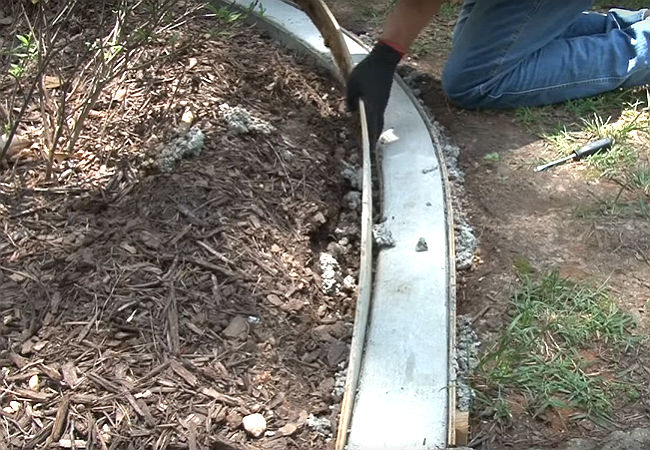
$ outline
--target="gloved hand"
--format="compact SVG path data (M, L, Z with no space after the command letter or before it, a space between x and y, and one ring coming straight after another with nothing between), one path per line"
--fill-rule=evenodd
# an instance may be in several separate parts
M384 116L396 67L403 54L386 43L379 42L365 59L360 62L352 71L349 77L347 85L347 105L349 110L354 111L358 110L358 101L361 97L365 103L369 131L370 145L372 150L383 130Z

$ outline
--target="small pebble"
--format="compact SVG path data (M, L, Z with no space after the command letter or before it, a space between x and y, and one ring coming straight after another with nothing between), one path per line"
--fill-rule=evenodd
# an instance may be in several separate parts
M265 418L260 413L255 413L243 417L242 422L244 429L250 434L255 437L259 437L263 434L266 429L267 424Z
M416 245L416 252L423 252L428 250L428 246L426 241L424 237L420 237Z
M31 390L38 390L40 386L39 378L37 374L36 374L29 378L29 380L28 385Z

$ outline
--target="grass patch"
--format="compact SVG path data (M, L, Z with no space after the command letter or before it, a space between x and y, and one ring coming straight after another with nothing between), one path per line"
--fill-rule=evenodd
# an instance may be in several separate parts
M512 398L523 399L524 409L536 417L550 407L567 408L596 420L607 419L617 392L630 392L629 397L634 397L633 384L616 378L616 367L606 367L604 362L594 356L605 350L624 353L643 339L630 333L636 324L631 316L619 309L604 288L595 288L560 277L557 272L548 273L537 280L526 270L520 275L521 285L513 296L511 304L512 314L509 324L497 337L481 360L474 385L479 391L477 406L484 410L490 407L497 421L508 422L512 417Z
M434 42L434 36L426 30L414 41L409 50L409 56L416 58L421 58L425 56L429 53Z
M455 20L458 16L460 12L461 5L459 3L447 1L442 4L438 14L439 17L445 20Z
M645 0L622 0L614 2L610 0L598 0L594 2L592 9L597 10L604 10L609 9L614 7L619 8L633 10L643 9L648 7L648 2Z
M627 186L629 190L648 191L647 168L646 158L650 136L648 125L650 118L648 111L645 89L631 89L606 93L598 96L568 101L562 104L535 108L520 108L514 111L514 118L521 123L531 132L544 139L549 145L554 154L549 160L569 154L591 141L610 136L615 142L609 151L596 154L584 160L592 176L614 179Z
M622 201L618 198L610 201L601 200L594 204L587 204L577 207L574 212L575 216L581 219L593 219L601 217L612 217L621 219L630 218L640 218L650 220L650 205L646 199L641 198L631 201Z
M502 159L501 158L500 154L496 152L491 152L493 153L489 153L483 156L483 158L485 161L494 162L498 162Z

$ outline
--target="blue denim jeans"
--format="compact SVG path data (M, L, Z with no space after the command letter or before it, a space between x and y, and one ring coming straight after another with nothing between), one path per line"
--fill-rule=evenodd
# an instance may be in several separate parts
M453 46L442 77L443 88L453 102L467 108L506 108L550 104L570 99L594 95L621 87L639 86L650 83L649 43L650 37L650 18L642 19L646 10L632 11L613 9L606 14L585 11L592 5L592 0L465 0L454 31Z

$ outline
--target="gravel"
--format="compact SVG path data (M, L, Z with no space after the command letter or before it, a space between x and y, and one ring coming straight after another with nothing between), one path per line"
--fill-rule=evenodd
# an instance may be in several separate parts
M341 176L348 182L351 188L357 191L362 191L362 171L360 168L347 165L341 172Z
M381 223L373 225L372 230L372 234L375 244L380 248L386 248L395 246L395 241L390 230L385 223Z
M355 290L356 286L356 279L355 277L351 275L347 275L343 280L343 288L348 291L352 292Z
M334 386L330 394L337 400L341 400L343 396L345 391L345 387L347 370L342 368L342 369L335 373L335 381Z
M562 446L554 450L643 450L650 449L650 428L637 428L629 431L616 431L612 433L604 439L597 441L590 439L572 439ZM544 450L536 447L524 450Z
M362 199L361 192L352 190L348 192L343 199L347 208L352 211L359 211L361 208Z
M461 183L465 182L464 181L464 172L460 169L458 160L460 155L460 148L455 145L451 144L443 144L442 149L443 153L445 157L445 161L447 168L448 176L450 180L456 180Z
M324 293L331 296L338 294L341 287L340 279L341 273L341 269L339 263L335 257L328 253L322 252L319 259L321 271L322 287Z
M473 263L475 253L479 242L475 236L474 230L467 222L464 217L460 216L455 227L456 257L456 267L460 270L466 270L471 268Z
M455 351L456 357L455 363L456 369L456 382L457 404L458 409L462 411L469 411L476 394L469 384L469 379L473 372L477 369L479 362L478 354L480 342L476 333L473 329L470 316L466 315L461 315L457 317L457 324L456 347Z
M320 417L310 414L307 418L306 423L308 427L312 429L317 433L323 436L328 440L332 438L332 425L330 419L324 417Z
M262 119L254 117L251 113L244 108L239 106L231 107L226 103L219 105L219 115L226 123L229 129L237 134L257 133L260 134L271 134L275 129L270 123Z
M181 159L198 156L204 148L205 137L202 131L197 127L193 127L172 140L167 144L157 147L152 160L145 164L145 166L153 166L163 172L169 173L173 171L177 164Z

